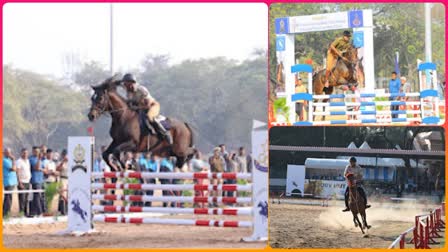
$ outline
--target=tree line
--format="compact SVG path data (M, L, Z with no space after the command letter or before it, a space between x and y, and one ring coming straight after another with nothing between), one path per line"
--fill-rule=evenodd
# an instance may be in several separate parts
M196 147L207 153L214 146L223 143L232 148L243 146L250 149L250 134L253 119L267 121L267 105L266 101L267 73L266 52L256 49L250 58L241 62L222 57L183 61L177 64L170 64L169 55L146 55L134 69L120 70L121 75L128 71L134 73L141 84L148 88L150 92L161 104L161 114L188 122L193 128ZM3 68L4 77L3 88L3 139L4 145L17 149L44 144L59 149L66 148L67 136L87 135L87 128L93 126L97 146L106 145L111 141L108 132L111 122L109 116L104 116L92 125L87 119L87 114L91 104L90 99L92 92L90 86L99 84L111 75L107 67L96 61L83 62L80 68L68 78L57 78L40 74L6 65ZM124 95L124 89L120 93Z

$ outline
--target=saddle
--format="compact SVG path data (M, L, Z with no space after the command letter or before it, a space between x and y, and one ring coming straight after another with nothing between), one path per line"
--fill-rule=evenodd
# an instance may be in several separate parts
M140 111L139 114L139 123L141 132L143 136L150 135L159 135L156 129L152 123L149 120L146 113L144 111ZM170 130L172 126L171 125L170 119L162 115L158 115L155 119L159 125L165 129L166 131Z

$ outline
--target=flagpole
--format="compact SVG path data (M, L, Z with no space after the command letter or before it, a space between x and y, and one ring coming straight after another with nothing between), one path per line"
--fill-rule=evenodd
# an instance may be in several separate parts
M114 72L112 71L114 70L113 63L113 5L114 4L110 3L110 72L112 76Z
M425 58L426 62L432 62L432 47L431 28L431 10L432 4L430 3L426 3L424 4L425 8Z

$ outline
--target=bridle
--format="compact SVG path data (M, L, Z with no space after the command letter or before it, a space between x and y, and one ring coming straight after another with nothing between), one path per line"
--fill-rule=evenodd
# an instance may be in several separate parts
M113 109L113 110L107 108L112 108L112 105L110 100L109 95L107 91L104 91L103 97L105 100L105 105L100 107L98 102L95 102L95 101L92 95L92 102L94 102L95 103L91 110L97 112L99 116L105 113L106 112L112 113L120 111L123 111L128 109L128 107L121 108L117 109ZM95 96L97 96L96 91L94 95Z

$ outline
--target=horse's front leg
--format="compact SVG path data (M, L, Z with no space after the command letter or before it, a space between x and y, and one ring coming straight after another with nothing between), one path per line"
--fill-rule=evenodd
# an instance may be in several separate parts
M363 229L362 223L360 221L358 217L358 214L354 215L355 219L361 230L364 235L365 233Z
M110 161L110 154L112 154L116 146L117 145L115 141L112 141L112 142L108 147L102 154L102 157L103 159L109 167L112 167L112 165Z
M365 211L361 214L363 221L364 226L366 229L370 229L371 227L372 226L368 225L366 218L366 213Z
M123 170L125 168L125 164L124 163L120 158L120 154L123 152L130 151L134 152L137 148L137 144L133 140L129 140L129 141L124 142L117 145L115 147L112 152L112 153L115 158L120 164Z
M356 220L356 216L357 215L353 214L353 220L355 227L358 227L358 224Z

